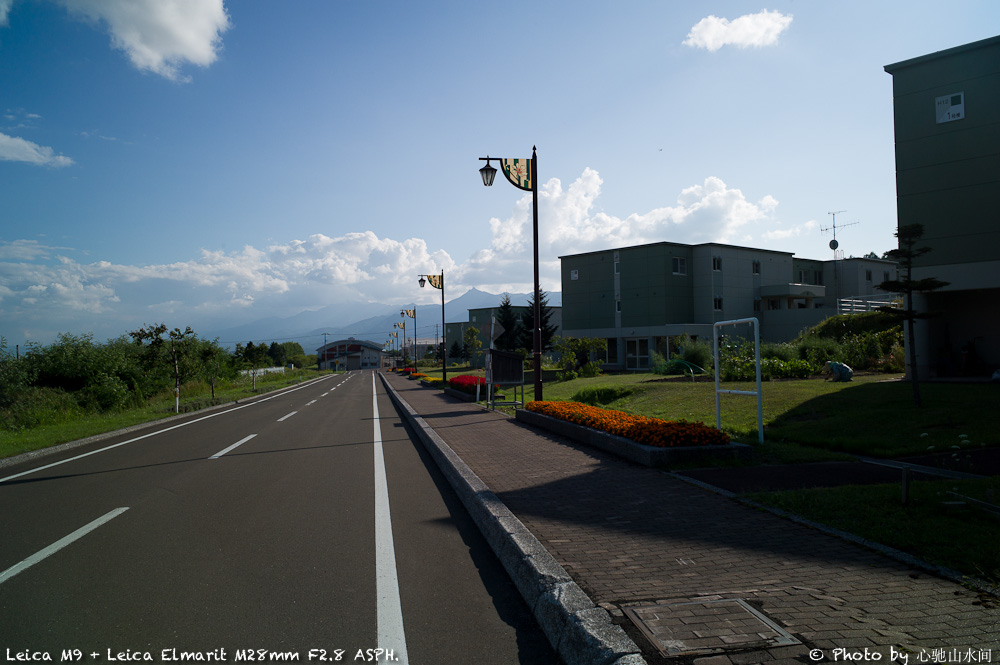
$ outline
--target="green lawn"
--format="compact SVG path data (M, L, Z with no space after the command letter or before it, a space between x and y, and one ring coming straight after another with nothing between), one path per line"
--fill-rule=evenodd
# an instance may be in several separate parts
M968 497L995 503L1000 493L1000 476L985 480L967 481L950 480L913 482L910 486L910 502L904 506L901 501L901 486L897 484L840 487L752 494L748 498L913 554L925 560L1000 585L1000 520L968 505L948 505L958 500L950 492L956 492Z

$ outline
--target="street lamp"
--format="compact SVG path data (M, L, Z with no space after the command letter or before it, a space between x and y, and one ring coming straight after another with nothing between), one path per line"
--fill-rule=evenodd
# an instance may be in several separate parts
M408 316L414 320L413 331L413 366L416 367L417 359L417 341L416 336L417 336L416 313L416 305L414 305L414 309L410 310L401 310L400 316L404 318L404 323L407 316Z
M484 186L491 187L497 170L490 165L491 159L498 159L505 176L510 183L521 190L532 192L533 210L533 250L534 272L534 311L533 346L534 400L542 401L541 344L541 314L539 276L537 160L536 148L534 146L531 160L516 159L492 158L488 156L479 160L488 162L480 171Z
M437 288L441 290L442 313L442 341L441 352L443 372L442 377L447 386L446 326L445 315L444 271L442 270L440 275L428 275L424 274L418 275L418 283L422 289L429 280L432 288Z
M405 336L405 318L402 322L394 323L395 327L402 329L403 333L403 340L400 347L401 352L401 356L403 363L404 368L406 367L405 358L406 347Z

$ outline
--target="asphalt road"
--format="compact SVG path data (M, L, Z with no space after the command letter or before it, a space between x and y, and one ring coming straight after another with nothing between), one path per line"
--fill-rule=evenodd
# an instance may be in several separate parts
M0 658L87 662L211 660L235 662L387 662L375 649L392 650L392 663L552 663L558 661L509 578L440 474L398 417L381 384L370 371L328 377L251 402L167 423L0 470Z

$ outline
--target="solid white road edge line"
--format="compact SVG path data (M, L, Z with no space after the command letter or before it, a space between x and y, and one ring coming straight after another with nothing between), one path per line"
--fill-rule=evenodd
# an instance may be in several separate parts
M217 459L241 445L254 438L257 434L252 434L231 445L212 456L207 459Z
M75 531L15 565L0 573L0 584L65 547L105 523L127 511L129 507L121 507L113 510Z
M325 380L336 375L329 375L294 388L250 403L237 406L223 411L219 411L193 420L152 432L121 442L46 465L1 478L0 483L15 479L19 477L40 471L96 454L163 433L212 418L230 413L245 408L250 407L307 387L317 382Z
M381 434L375 377L374 371L372 377L374 426L375 531L377 618L377 647L393 649L397 662L404 664L408 663L394 550L389 501Z

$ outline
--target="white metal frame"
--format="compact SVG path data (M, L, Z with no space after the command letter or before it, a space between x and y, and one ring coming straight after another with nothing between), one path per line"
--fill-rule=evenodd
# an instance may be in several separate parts
M758 437L759 443L763 444L763 419L761 377L759 321L756 317L717 322L713 325L713 338L716 410L716 427L721 430L721 394L752 395L757 395L758 425ZM720 389L720 381L719 328L723 326L743 324L745 323L752 324L754 331L755 360L756 370L756 391L745 391Z

